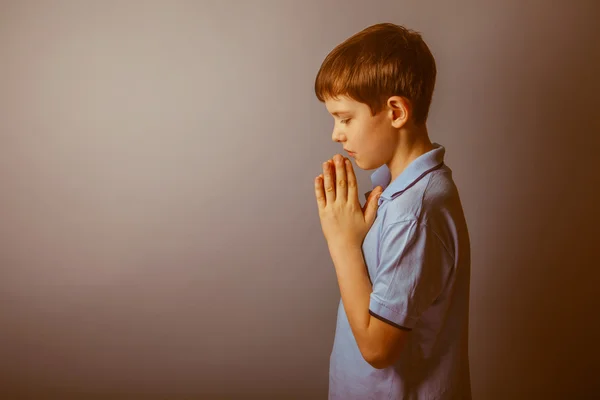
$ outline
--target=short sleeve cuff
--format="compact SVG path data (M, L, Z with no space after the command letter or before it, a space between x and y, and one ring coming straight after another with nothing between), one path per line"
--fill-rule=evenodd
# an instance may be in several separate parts
M370 315L398 328L406 330L412 330L416 324L417 320L416 319L397 312L380 300L371 295L370 300L369 311Z

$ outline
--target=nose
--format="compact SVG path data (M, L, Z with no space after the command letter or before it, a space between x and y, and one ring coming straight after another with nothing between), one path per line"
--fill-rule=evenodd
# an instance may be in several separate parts
M332 134L332 141L337 142L341 142L343 137L343 135L337 127L334 127Z

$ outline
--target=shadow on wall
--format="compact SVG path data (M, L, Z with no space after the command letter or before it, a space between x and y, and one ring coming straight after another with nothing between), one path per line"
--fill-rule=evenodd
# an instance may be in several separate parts
M561 32L533 39L536 44L514 42L512 48L503 49L500 64L486 80L496 89L483 95L492 105L488 111L495 114L488 120L501 124L490 128L498 137L491 139L498 147L489 151L498 159L481 161L491 167L490 176L503 180L501 187L488 182L491 192L500 197L490 199L494 224L484 228L486 239L474 238L475 243L485 240L485 253L478 258L485 263L486 276L481 288L482 298L472 298L472 305L486 311L475 328L487 355L473 354L485 367L485 380L473 383L495 398L532 398L543 395L547 398L586 398L600 391L600 384L594 373L596 360L600 357L597 339L600 335L597 317L600 311L600 300L595 294L600 277L597 246L600 236L600 170L598 152L600 141L600 114L597 110L597 97L600 90L600 56L589 47L596 40L590 32L574 32L562 27Z

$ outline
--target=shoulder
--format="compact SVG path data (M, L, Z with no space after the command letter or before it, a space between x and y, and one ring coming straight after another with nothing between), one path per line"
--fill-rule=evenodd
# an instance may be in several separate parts
M427 220L442 218L452 220L459 217L462 213L462 208L457 187L452 177L451 170L445 166L444 167L431 173L427 180L427 183L423 190L422 199L422 210L421 217Z
M448 167L444 166L441 168L431 172L426 176L415 184L402 192L394 195L387 208L385 218L387 224L411 220L427 224L430 220L439 218L441 215L446 214L445 210L456 208L458 197L458 192L452 177L451 171Z
M392 199L388 206L384 217L382 233L387 230L409 229L418 230L421 235L431 235L437 237L452 254L458 237L458 232L462 230L465 224L463 211L457 188L452 178L452 172L446 165L439 169L430 173L414 185Z

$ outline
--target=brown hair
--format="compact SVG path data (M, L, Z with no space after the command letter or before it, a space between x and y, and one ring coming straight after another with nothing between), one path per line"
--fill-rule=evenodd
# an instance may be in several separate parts
M400 96L409 100L412 106L414 122L419 125L426 122L434 89L436 77L436 67L434 57L418 32L390 23L380 23L366 28L347 39L332 50L324 60L315 80L315 94L322 103L327 99L345 95L369 106L373 116L385 109L388 98L392 96Z

